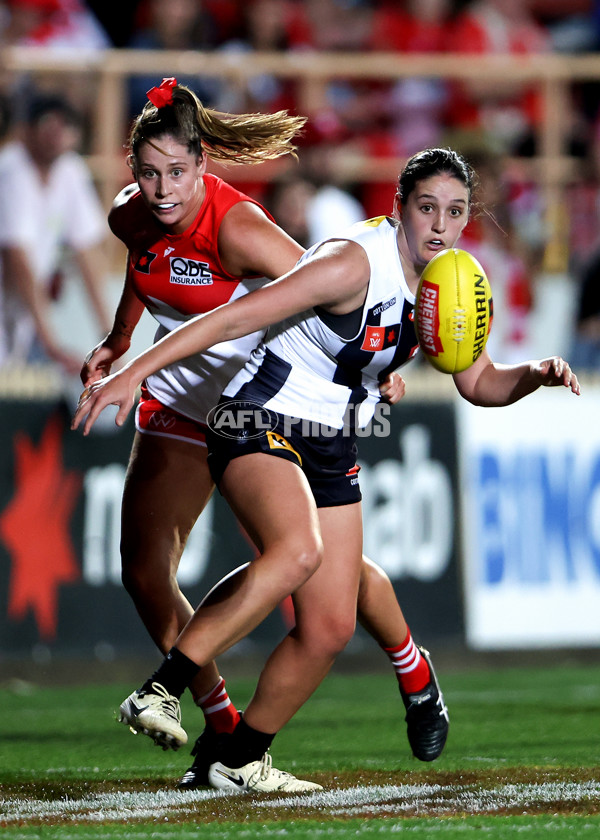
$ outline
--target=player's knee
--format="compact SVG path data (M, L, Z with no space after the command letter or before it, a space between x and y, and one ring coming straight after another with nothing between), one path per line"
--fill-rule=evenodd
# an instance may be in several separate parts
M320 539L315 538L311 540L306 540L288 555L289 559L290 571L294 578L296 585L294 589L303 584L318 568L322 560L323 552L323 548Z
M131 597L135 600L147 597L156 590L161 589L165 589L167 582L161 575L157 575L155 568L151 568L148 563L140 562L136 562L136 560L122 555L121 574L121 580L124 588Z
M356 623L354 614L353 614L333 621L329 631L330 644L331 652L335 655L339 654L347 645L354 634Z
M320 653L328 658L334 658L343 651L354 634L356 625L356 619L353 611L347 613L329 614L321 617L321 620L313 616L310 621L309 633L315 646L319 649Z

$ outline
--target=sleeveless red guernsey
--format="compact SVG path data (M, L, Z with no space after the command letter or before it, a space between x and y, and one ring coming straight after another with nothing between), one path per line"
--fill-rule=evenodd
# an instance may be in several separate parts
M127 273L133 289L159 324L155 340L159 339L192 316L207 312L265 283L264 277L239 278L229 274L222 264L217 247L219 228L226 213L238 202L247 201L259 207L269 219L273 219L260 204L213 175L204 174L206 193L202 206L193 222L183 234L167 234L155 220L143 200L137 184L130 185L121 191L109 216L110 229L128 248ZM146 384L150 393L164 404L199 422L205 422L207 413L217 401L224 387L245 362L263 334L254 333L241 339L216 345L205 353L172 365L147 378Z

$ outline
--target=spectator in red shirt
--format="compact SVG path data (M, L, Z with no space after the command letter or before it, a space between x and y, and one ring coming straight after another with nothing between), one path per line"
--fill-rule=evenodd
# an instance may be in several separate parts
M372 157L408 157L420 149L442 144L446 124L450 89L447 80L410 76L385 86L385 93L378 98L370 97L373 103L379 103L380 117L363 136L363 146ZM451 0L406 0L404 4L384 3L374 10L368 45L372 51L390 51L406 54L447 52L451 47L447 37L449 21L453 12ZM381 207L392 206L393 197L388 180L365 184L361 196L367 214L380 212Z
M456 86L452 111L458 127L475 130L503 145L505 151L518 152L519 145L525 141L540 118L541 103L537 91L526 84L505 81L499 77L492 80L475 80ZM449 31L448 42L450 51L468 54L501 54L522 55L542 53L551 49L549 36L531 14L528 3L523 0L474 0L456 19Z

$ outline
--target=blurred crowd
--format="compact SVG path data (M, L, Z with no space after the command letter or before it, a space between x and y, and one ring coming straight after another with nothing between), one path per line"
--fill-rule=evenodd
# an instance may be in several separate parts
M538 129L543 116L538 89L525 83L518 85L500 78L462 83L452 80L415 77L397 80L332 80L310 118L299 149L299 162L265 181L238 182L230 169L226 178L265 204L285 230L306 246L358 219L391 212L394 185L388 180L355 181L339 160L403 158L429 145L453 146L467 156L481 176L480 209L471 222L464 246L478 256L493 282L498 317L493 331L500 361L522 358L529 348L529 317L535 302L532 279L540 272L545 243L542 200L527 164L538 152ZM600 0L168 0L121 0L117 15L111 3L95 0L5 0L0 1L0 45L85 49L194 50L236 53L298 51L416 54L421 53L503 54L578 53L600 52ZM577 175L568 191L565 218L569 220L569 267L578 299L572 363L600 364L600 238L600 83L578 83L572 87L572 107L563 115L569 138L569 153L577 163ZM24 154L31 154L27 138L31 133L31 105L42 95L60 95L81 118L77 136L63 152L73 155L89 148L93 100L84 73L43 82L2 72L0 63L0 125L5 146L21 141ZM224 111L300 111L297 80L265 75L248 77L244 85L231 86L218 77L179 76L178 81L192 87L208 106ZM144 106L146 90L160 81L156 76L132 76L128 89L128 121ZM39 285L45 291L60 268L58 243ZM31 298L34 324L43 322L43 305ZM92 292L92 300L101 324L107 317ZM1 250L14 246L0 230ZM7 190L0 188L0 217ZM49 356L61 359L56 347ZM0 180L4 152L0 148ZM97 245L95 231L89 243Z

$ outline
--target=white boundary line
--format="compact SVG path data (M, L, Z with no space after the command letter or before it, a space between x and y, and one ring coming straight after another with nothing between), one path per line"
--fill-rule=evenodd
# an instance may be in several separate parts
M578 783L570 782L546 782L535 784L506 784L495 787L482 788L478 783L466 786L421 784L356 787L272 799L248 800L251 808L302 810L314 809L323 815L340 816L378 815L394 813L400 816L431 816L450 815L460 812L488 814L515 808L526 809L542 804L546 806L559 806L565 803L593 803L597 808L600 804L600 781ZM180 792L166 789L153 792L125 792L97 794L76 799L63 798L49 801L12 796L0 798L0 822L7 824L60 817L73 822L106 823L160 818L176 811L178 815L195 813L197 804L208 800L228 797L227 793L211 790Z

